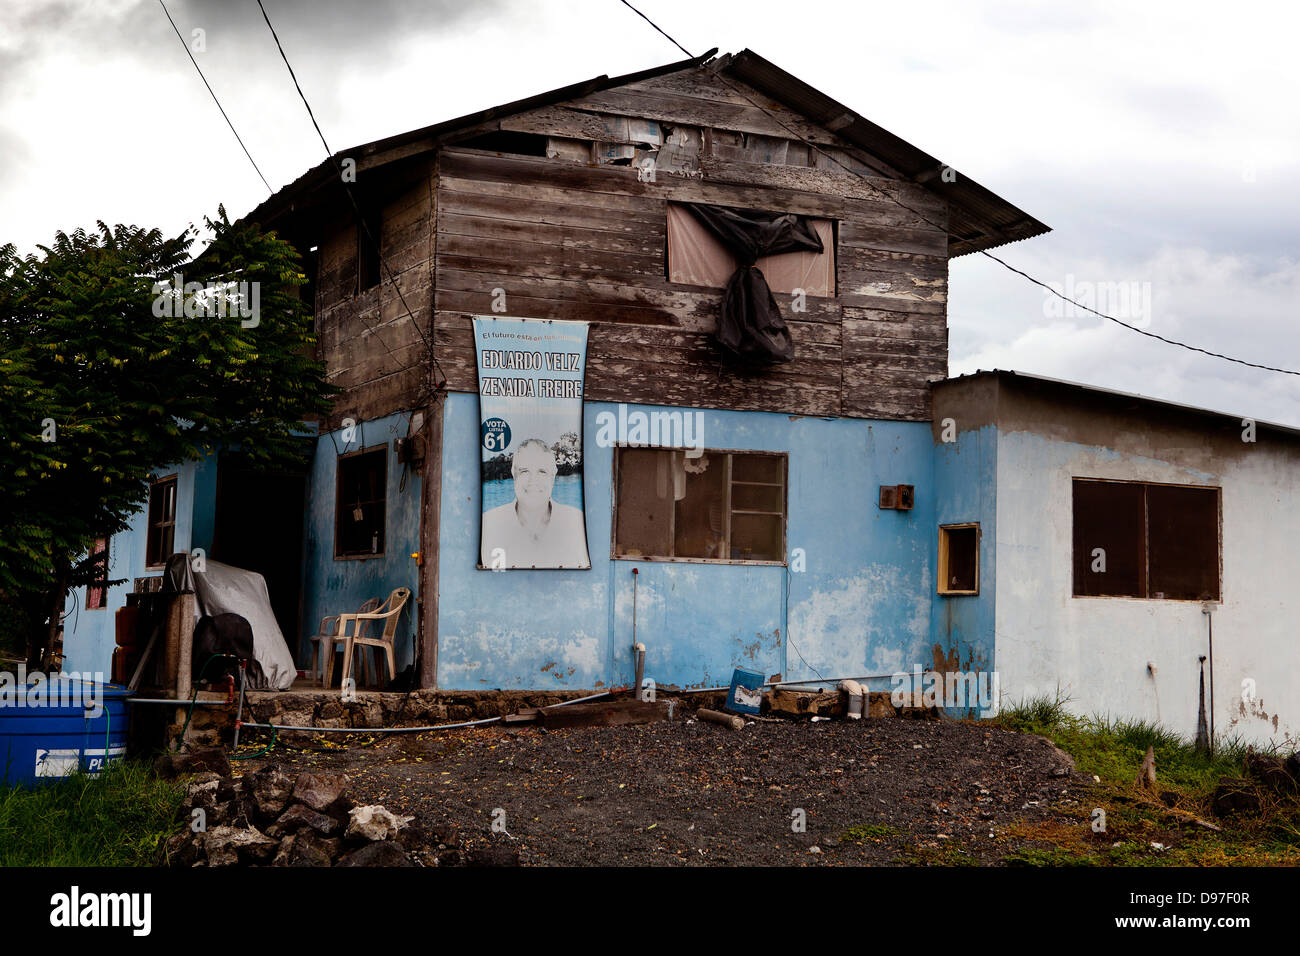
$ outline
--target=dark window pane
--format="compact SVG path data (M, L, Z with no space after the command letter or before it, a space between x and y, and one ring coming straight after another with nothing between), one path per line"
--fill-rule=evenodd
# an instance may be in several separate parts
M675 556L712 559L725 559L725 517L726 455L706 454L694 459L685 458L682 453L674 453L675 462L679 463L685 474L685 496L676 502L675 527Z
M758 511L780 514L783 510L783 496L781 487L751 484L735 483L732 489L732 508L736 511Z
M753 515L732 513L731 558L737 560L753 560L782 561L782 516Z
M744 482L760 482L781 485L783 481L783 458L773 455L745 455L737 454L732 456L733 481Z
M385 543L386 483L387 479L387 447L339 459L338 469L338 500L336 518L336 556L349 556L384 553Z
M944 589L948 591L977 591L978 543L978 528L972 527L943 529L947 539L946 550L946 565L941 571L945 576Z
M1145 596L1144 524L1145 520L1144 485L1136 483L1075 480L1073 484L1073 538L1074 594L1078 596Z
M658 450L620 448L619 455L617 501L618 503L616 553L629 556L672 556L672 524L674 497L671 452Z
M1149 596L1188 600L1217 600L1219 596L1218 497L1217 490L1158 485L1148 485Z
M176 512L176 478L172 478L153 484L150 489L148 512L148 525L146 541L146 566L157 566L163 564L172 553Z

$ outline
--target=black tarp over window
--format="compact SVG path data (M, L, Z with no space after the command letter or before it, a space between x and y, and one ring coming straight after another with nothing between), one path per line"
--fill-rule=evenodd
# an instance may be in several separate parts
M795 251L824 252L823 245L807 216L690 203L686 204L694 216L737 257L739 266L726 285L716 335L719 345L735 359L751 364L766 364L791 361L795 353L791 336L775 299L761 271L753 265L759 257Z

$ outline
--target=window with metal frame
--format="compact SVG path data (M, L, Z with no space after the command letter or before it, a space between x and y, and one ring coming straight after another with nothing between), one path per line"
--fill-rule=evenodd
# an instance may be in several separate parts
M620 447L615 452L615 513L612 554L615 558L728 563L785 564L788 457L783 453L707 450L697 455L680 449Z
M1077 597L1128 597L1167 600L1219 601L1221 593L1220 541L1221 489L1214 487L1077 478L1073 479L1073 595Z

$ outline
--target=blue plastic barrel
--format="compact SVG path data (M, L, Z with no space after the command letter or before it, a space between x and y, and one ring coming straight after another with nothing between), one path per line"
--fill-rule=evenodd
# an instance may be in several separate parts
M16 686L11 674L0 676L0 777L6 784L37 785L60 780L79 770L91 774L98 774L107 764L123 758L127 741L129 691L121 686L57 676Z
M760 673L740 668L735 668L724 709L734 713L756 715L760 713L762 688L764 676Z

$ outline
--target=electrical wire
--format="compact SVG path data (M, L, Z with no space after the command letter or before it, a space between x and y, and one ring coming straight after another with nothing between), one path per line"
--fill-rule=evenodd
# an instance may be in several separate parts
M824 682L826 680L818 669L809 664L792 640L790 633L788 611L792 577L792 573L787 564L785 578L785 603L787 610L785 625L786 629L785 639L788 647L793 649L805 666L814 673Z
M684 48L681 44L668 34L643 13L626 0L621 0L622 3L643 19L657 31L671 42L689 58L694 59L694 55Z
M329 145L300 84L272 23L261 0L256 0L281 57L286 66L299 96L305 107L330 161L334 166L340 182L352 206L360 228L374 249L388 280L396 291L403 308L424 345L425 353L446 382L447 376L437 359L431 344L421 328L407 302L395 274L382 254L382 249L378 237L373 235L338 160ZM374 328L366 326L396 361L397 357ZM397 372L405 371L421 363L417 361L402 366ZM441 386L435 384L435 391Z
M159 0L160 5L164 11L176 34L204 84L242 149L269 192L274 193L274 191L256 163L248 149L200 68L189 47L166 6L164 0Z
M984 250L978 250L981 255L1050 292L1062 300L1130 330L1171 345L1244 366L1277 373L1300 376L1300 371L1256 363L1206 349L1150 332L1078 302L1064 295L1048 284L1009 264L999 257ZM922 213L869 181L863 174L844 163L823 148L809 141L720 73L714 73L717 78L781 126L793 137L811 150L815 151L861 180L881 197L895 203L928 224L947 233L947 226L936 223ZM619 0L636 13L689 57L694 56L627 0Z

